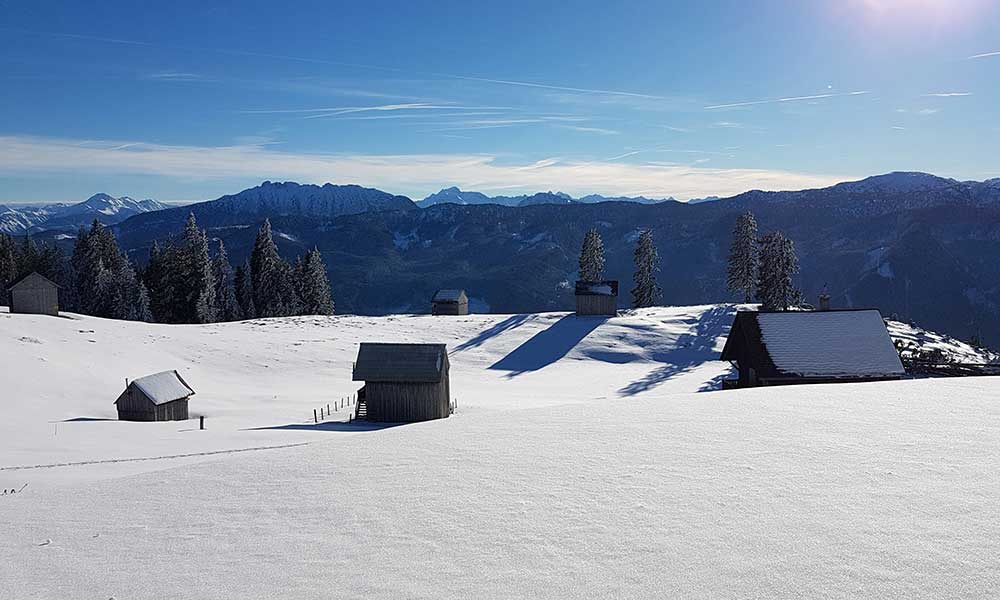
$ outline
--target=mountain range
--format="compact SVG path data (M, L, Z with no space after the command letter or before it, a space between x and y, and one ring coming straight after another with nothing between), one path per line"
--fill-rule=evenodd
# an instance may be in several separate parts
M525 206L543 204L591 204L614 201L644 204L654 204L667 201L673 201L675 198L657 199L651 199L643 197L609 197L593 194L574 199L571 195L560 192L543 192L530 195L510 196L489 196L480 192L472 191L464 191L455 186L443 189L416 202L417 207L425 208L439 204L449 203L463 205L477 205L492 204L506 206Z
M224 240L234 264L248 257L259 222L270 217L280 251L289 257L318 246L327 262L339 312L374 314L428 310L429 298L438 288L465 287L475 309L504 313L570 309L580 243L586 230L596 226L602 233L607 257L607 277L622 280L620 306L628 306L633 246L641 229L651 229L664 264L659 277L667 304L705 304L736 298L726 290L726 260L732 227L739 213L753 210L763 232L780 229L796 243L802 269L796 280L809 301L828 289L835 307L876 307L890 315L966 339L973 335L1000 346L1000 212L1000 180L964 182L921 173L893 173L820 189L786 192L751 191L729 198L700 203L568 202L518 205L435 203L421 210L407 198L356 186L311 186L272 182L209 202L135 215L113 226L121 244L136 261L143 262L153 241L177 236L188 213L194 212L211 237Z
M63 230L74 231L82 225L89 225L95 217L107 224L114 224L137 214L165 209L166 205L151 199L135 200L126 196L116 198L100 192L77 204L52 204L41 206L28 205L16 207L0 205L0 232L15 235L46 230Z

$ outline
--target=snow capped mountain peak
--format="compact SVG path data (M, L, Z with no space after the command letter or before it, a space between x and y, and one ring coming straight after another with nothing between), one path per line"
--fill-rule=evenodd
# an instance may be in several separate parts
M163 209L167 206L153 199L137 201L127 196L117 198L105 193L97 193L82 202L75 204L55 204L40 206L32 206L0 210L0 232L14 234L52 229L74 230L81 225L87 225L96 217L106 224L114 224L134 215Z

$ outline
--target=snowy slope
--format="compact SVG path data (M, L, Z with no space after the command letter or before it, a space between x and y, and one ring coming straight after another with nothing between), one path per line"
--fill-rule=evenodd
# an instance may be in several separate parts
M0 315L0 363L5 364L5 418L0 421L0 488L30 487L0 500L0 598L607 598L994 597L1000 593L1000 519L994 507L1000 491L1000 388L992 378L918 381L697 393L728 370L714 358L734 307L655 308L612 319L579 319L563 314L464 317L298 318L203 326L160 326L85 318L65 319ZM391 427L309 423L312 407L355 389L348 373L358 341L446 341L452 353L452 387L460 412L447 420ZM197 391L191 411L208 413L209 431L195 431L192 423L58 422L69 417L110 417L124 378L175 367ZM186 458L11 470L9 466L228 450L246 451Z

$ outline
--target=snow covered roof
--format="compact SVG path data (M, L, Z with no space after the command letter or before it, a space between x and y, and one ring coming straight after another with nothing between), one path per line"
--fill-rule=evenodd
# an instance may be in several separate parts
M354 366L353 380L358 381L393 382L439 382L449 367L446 344L367 343L361 343L357 359Z
M834 311L738 312L722 355L722 360L735 360L753 367L761 377L777 377L786 376L820 378L870 378L903 376L904 370L881 315L877 310Z
M156 405L162 404L185 398L195 393L174 369L150 375L132 381L130 385L137 387Z
M608 280L595 282L587 281L576 281L575 290L575 295L581 296L582 295L618 296L619 281L615 280Z
M434 295L433 302L454 303L467 302L467 297L465 291L461 289L440 289Z

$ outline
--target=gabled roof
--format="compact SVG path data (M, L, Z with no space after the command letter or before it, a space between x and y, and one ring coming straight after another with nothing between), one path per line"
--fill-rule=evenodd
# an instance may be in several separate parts
M365 343L361 343L353 374L353 380L358 381L389 382L439 382L448 369L449 365L446 344Z
M155 404L158 405L189 397L195 393L174 369L150 375L132 381L129 385L137 388Z
M580 296L585 295L608 296L618 297L619 282L616 280L607 280L603 281L576 281L575 288L575 295Z
M864 378L903 376L904 370L879 310L866 310L759 312L738 312L721 357L754 368L760 377Z
M56 288L62 287L40 274L33 271L17 279L9 285L9 289L13 289L23 284L32 283L41 283L48 284Z
M435 293L432 301L438 303L459 303L468 301L465 291L462 289L441 289Z

